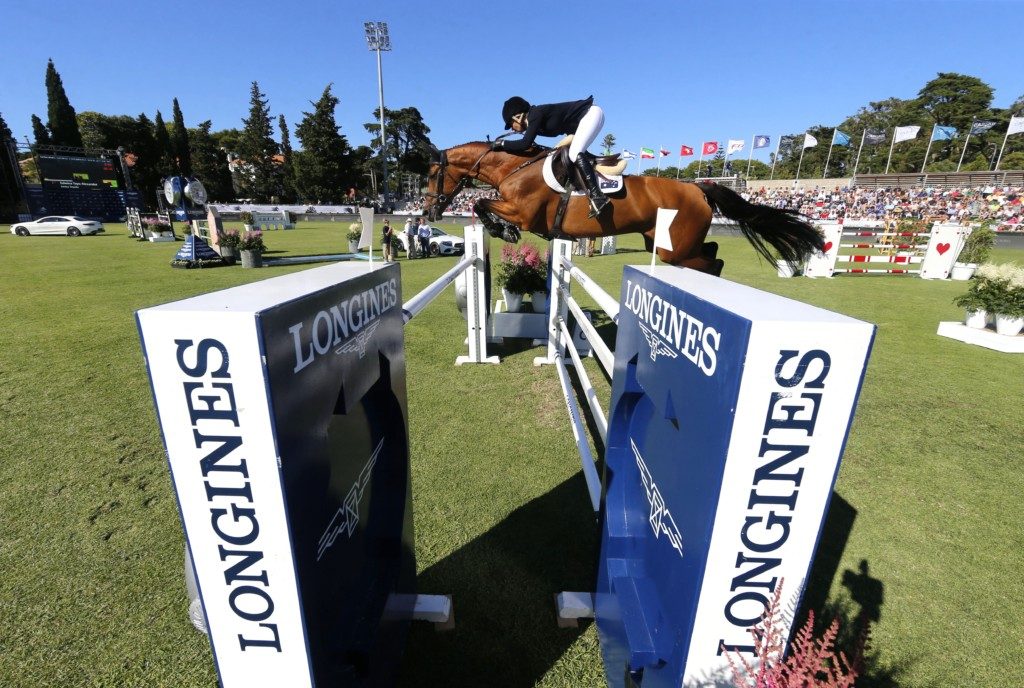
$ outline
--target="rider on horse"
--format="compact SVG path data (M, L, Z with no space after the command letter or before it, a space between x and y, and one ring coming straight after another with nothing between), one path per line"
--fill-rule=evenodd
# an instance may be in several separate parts
M586 182L591 209L588 217L596 217L609 202L608 198L600 191L593 166L588 158L582 154L595 139L603 126L604 116L601 108L593 104L593 96L583 100L532 106L522 97L515 96L505 101L502 112L505 128L523 134L522 138L515 140L499 139L492 144L492 149L516 153L524 152L533 145L537 135L548 136L573 135L568 154L571 161L577 166Z

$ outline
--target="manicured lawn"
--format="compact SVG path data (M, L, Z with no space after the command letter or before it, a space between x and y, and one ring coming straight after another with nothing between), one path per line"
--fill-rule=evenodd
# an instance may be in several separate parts
M15 237L0 229L0 686L211 686L217 683L208 642L188 624L182 566L183 539L132 313L140 308L309 267L175 270L168 265L179 244L149 244L129 239L120 225L97 237ZM1024 484L1020 468L1024 357L978 348L936 336L937 322L962 317L950 302L965 284L894 276L846 276L830 280L778 279L742 239L719 238L727 278L874 322L878 334L808 598L852 617L864 607L877 614L870 685L1024 686L1024 630L1023 539L1020 521ZM555 372L531 366L535 352L521 344L500 348L501 366L454 366L466 328L449 290L407 326L408 386L419 590L454 595L457 629L440 635L427 626L414 626L402 668L402 686L597 686L604 678L594 625L568 630L555 627L552 594L592 588L597 537ZM266 233L271 256L345 252L345 223L301 223L296 231ZM615 295L624 264L650 263L638 239L625 238L618 255L579 260L586 271ZM453 265L456 258L403 261L402 287L405 300ZM1024 261L1024 251L1001 250L993 259Z

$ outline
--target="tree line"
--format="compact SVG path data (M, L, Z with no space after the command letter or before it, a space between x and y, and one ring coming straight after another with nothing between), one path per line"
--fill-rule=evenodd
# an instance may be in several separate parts
M393 191L401 174L425 175L429 166L429 130L417 108L384 109L386 140L382 146L378 120L362 125L372 136L370 145L352 147L335 119L334 111L339 102L329 83L293 131L301 146L296 151L291 145L291 131L283 113L273 118L268 97L255 81L251 83L248 115L238 128L214 130L209 119L192 128L186 127L178 98L172 100L172 123L165 123L161 110L151 119L145 112L137 115L112 115L89 111L77 113L69 101L60 76L51 59L46 68L47 122L34 114L30 117L36 146L63 146L91 149L121 150L133 182L142 191L145 204L152 205L161 178L179 173L202 180L211 199L223 201L247 197L259 202L339 203L353 196L368 196L377 186L386 160ZM7 156L0 155L0 214L14 206L18 194ZM11 131L0 113L0 141L12 140ZM373 109L373 118L379 118L379 109Z

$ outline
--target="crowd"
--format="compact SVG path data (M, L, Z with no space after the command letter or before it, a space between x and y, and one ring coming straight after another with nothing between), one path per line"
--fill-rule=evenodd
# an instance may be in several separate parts
M480 199L490 199L497 198L497 193L492 189L466 189L459 193L446 210L445 214L456 214L469 215L475 202ZM407 199L399 203L396 209L396 213L417 215L422 213L427 198L422 197Z
M995 231L1024 231L1024 187L986 187L943 190L932 188L898 189L868 189L854 188L812 189L758 188L751 186L742 194L747 200L777 208L792 209L813 220L865 219L870 220L885 219L936 220L963 223L995 221Z

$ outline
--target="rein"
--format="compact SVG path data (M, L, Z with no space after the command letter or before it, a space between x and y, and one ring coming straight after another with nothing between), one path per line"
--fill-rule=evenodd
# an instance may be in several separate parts
M429 192L425 195L435 197L435 204L440 207L440 212L444 211L450 203L468 184L471 179L479 179L479 168L485 156L492 151L485 150L463 177L458 180L449 194L443 193L444 183L448 176L448 165L447 150L440 152L438 171L436 176L438 192ZM500 190L500 185L510 177L527 167L543 159L548 155L551 149L543 149L539 154L527 160L518 166L494 185L495 189Z

